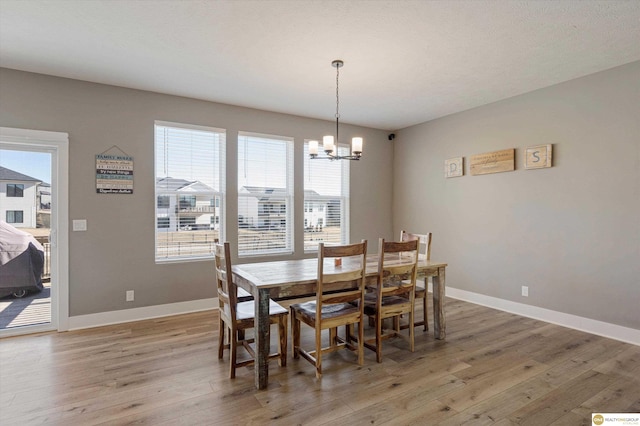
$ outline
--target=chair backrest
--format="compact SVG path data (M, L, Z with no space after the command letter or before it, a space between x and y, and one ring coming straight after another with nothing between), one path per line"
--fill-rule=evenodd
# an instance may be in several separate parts
M236 319L237 292L237 288L232 278L231 268L230 245L228 241L221 244L215 244L214 249L216 276L218 297L221 314L225 313L229 315L231 319Z
M346 303L364 298L367 242L363 239L361 243L338 246L326 246L321 242L318 247L318 271L316 301L316 318L320 320L322 305Z
M400 241L404 241L419 240L419 253L425 256L426 260L430 260L431 256L431 251L432 233L421 234L409 233L403 230L402 229L401 234Z
M378 303L381 303L382 297L389 296L396 296L409 297L415 288L417 274L419 241L416 239L408 241L396 242L388 242L380 237L379 242L378 267L378 281L376 290L378 294Z

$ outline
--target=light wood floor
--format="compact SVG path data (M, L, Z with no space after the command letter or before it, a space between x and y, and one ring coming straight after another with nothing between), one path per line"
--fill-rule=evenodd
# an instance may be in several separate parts
M440 341L416 328L416 352L408 352L406 343L397 339L385 342L383 362L377 365L373 351L365 351L365 365L359 368L354 354L344 350L323 358L324 376L316 381L312 366L303 359L289 361L284 369L271 362L269 389L256 392L251 368L239 369L237 379L228 380L228 358L217 360L217 311L212 311L65 333L51 333L0 340L0 425L88 425L92 424L205 425L379 424L468 425L591 425L591 412L640 412L640 347L627 344L447 298L447 340ZM303 326L307 342L313 335Z

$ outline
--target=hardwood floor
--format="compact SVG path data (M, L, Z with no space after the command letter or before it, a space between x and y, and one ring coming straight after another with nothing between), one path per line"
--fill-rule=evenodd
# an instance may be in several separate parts
M343 350L323 358L323 379L316 380L313 366L303 359L293 360L289 354L288 365L282 368L271 361L269 389L255 391L252 368L239 369L235 380L228 379L228 353L222 361L217 360L217 311L198 313L71 332L7 338L0 341L0 425L90 425L94 424L205 425L377 424L464 425L591 425L591 412L640 412L640 347L451 299L446 300L447 340L437 341L431 332L416 331L416 352L409 352L407 343L399 338L383 342L383 362L377 365L374 352L365 350L365 366L358 367L355 354ZM313 342L311 329L303 326L303 341Z

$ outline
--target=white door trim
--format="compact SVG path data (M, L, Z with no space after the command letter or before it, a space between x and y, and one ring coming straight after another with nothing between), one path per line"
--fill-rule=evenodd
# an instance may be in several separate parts
M69 138L67 133L0 127L0 146L11 147L22 150L46 151L52 153L52 188L58 189L52 192L51 233L51 244L56 248L57 256L52 258L51 280L57 284L52 287L52 300L56 301L52 306L52 324L45 326L34 326L28 328L29 332L41 331L38 328L47 329L55 328L59 331L68 331L69 323L69 257L68 210L69 201L68 196L69 183L68 176ZM12 334L9 330L2 333L3 337ZM16 329L15 334L20 333L20 329Z

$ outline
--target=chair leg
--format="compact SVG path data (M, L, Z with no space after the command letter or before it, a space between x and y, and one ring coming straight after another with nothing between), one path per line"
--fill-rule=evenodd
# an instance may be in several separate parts
M411 352L414 352L415 330L415 327L411 326L409 328L410 349ZM414 319L415 313L413 308L410 312L409 316L410 316L409 320L409 324L414 324Z
M337 328L335 327L329 329L329 337L330 347L334 347L337 346Z
M358 323L358 362L359 365L363 365L364 361L364 321L360 320ZM350 325L349 328L351 328Z
M428 294L425 289L425 294L423 300L423 320L424 324L423 327L423 331L428 331L428 321L427 302L427 298ZM426 281L425 283L425 287L427 285Z
M322 350L321 329L318 327L315 328L316 345L315 360L316 372L316 376L319 380L322 375Z
M282 367L286 366L287 354L287 342L288 338L287 333L288 326L287 325L287 315L280 315L278 319L279 335L279 354L280 356L279 361L279 365Z
M292 336L292 351L294 360L299 358L300 336L300 321L297 317L294 310L291 308L291 314Z
M220 317L219 324L219 340L218 355L218 359L222 359L223 357L223 353L225 344L225 335L226 325L222 319Z
M376 338L375 336L376 344L376 359L378 363L381 363L381 359L382 333L382 320L379 314L378 313L375 317L376 323Z
M229 331L229 335L230 357L230 377L231 379L235 378L237 358L237 343L238 343L237 339L238 331L232 328Z

